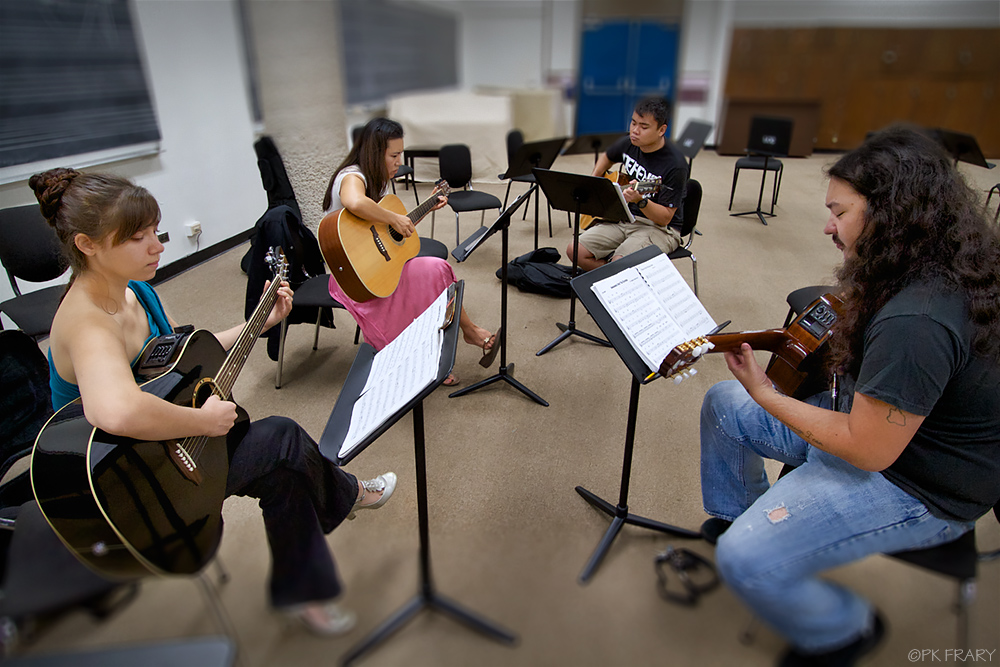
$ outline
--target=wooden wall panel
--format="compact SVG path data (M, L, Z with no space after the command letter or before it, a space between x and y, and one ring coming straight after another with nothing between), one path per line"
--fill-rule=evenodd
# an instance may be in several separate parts
M763 105L785 102L820 102L820 115L815 140L815 149L849 149L859 145L867 133L896 121L957 130L974 135L986 155L1000 158L1000 29L899 29L799 28L791 29L738 29L734 31L725 97L745 104L756 100Z

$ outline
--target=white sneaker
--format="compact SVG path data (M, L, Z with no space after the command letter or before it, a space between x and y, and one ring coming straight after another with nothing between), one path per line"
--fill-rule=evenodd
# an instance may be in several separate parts
M357 499L347 519L354 520L357 509L376 509L383 506L390 498L396 486L397 480L397 475L393 472L387 472L370 480L361 481L362 489L362 493ZM364 505L364 501L368 493L381 493L381 497L376 501Z
M329 637L337 636L347 633L356 625L356 613L342 609L336 602L327 602L325 603L308 603L279 610L287 619L305 626L309 631L317 635Z

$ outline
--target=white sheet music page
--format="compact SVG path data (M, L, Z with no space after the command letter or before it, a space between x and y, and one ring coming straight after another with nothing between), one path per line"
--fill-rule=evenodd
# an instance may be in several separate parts
M443 321L448 300L447 288L414 322L374 356L365 387L353 408L349 430L339 451L341 457L345 456L370 434L437 378L444 332L440 328Z
M662 361L678 344L708 333L717 325L673 264L665 254L658 254L653 258L593 284L592 289L651 371L656 371Z

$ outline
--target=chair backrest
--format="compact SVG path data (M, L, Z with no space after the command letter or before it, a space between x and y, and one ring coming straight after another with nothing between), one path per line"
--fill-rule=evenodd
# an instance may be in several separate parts
M517 129L513 129L507 133L506 140L506 147L508 163L510 167L510 159L514 156L524 143L523 133Z
M53 412L49 384L49 367L46 357L32 338L20 330L0 330L0 412L3 416L0 422L0 476L1 478L11 465L30 450L39 431Z
M59 277L66 271L68 264L62 254L61 245L55 231L43 217L37 204L0 209L0 260L7 271L12 287L17 295L21 294L14 278L32 282L45 282Z
M269 208L285 205L300 211L295 194L280 154L271 137L263 136L254 143L254 148L258 159L257 163L260 173L263 187L267 195Z
M697 180L688 178L685 197L683 204L683 223L680 232L682 237L687 237L692 235L697 223L703 192L701 184Z
M451 144L440 147L439 158L440 176L447 181L452 189L462 189L471 181L472 173L471 154L467 144Z

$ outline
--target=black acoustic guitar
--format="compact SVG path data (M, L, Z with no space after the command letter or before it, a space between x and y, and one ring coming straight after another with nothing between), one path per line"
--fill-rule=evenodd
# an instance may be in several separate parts
M109 577L131 578L151 574L194 574L208 564L218 548L222 534L222 510L231 455L248 430L249 415L237 405L238 419L226 436L143 441L107 433L87 423L80 398L54 413L37 437L31 459L31 483L43 515L60 538L84 564ZM275 277L228 354L210 331L198 330L190 334L172 334L152 340L142 352L135 370L143 390L180 406L200 407L212 394L230 401L232 388L277 299L277 290L285 275L286 263L279 247L274 254Z

